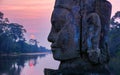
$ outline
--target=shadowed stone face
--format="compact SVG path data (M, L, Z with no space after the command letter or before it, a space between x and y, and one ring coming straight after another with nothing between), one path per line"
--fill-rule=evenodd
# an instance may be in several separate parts
M66 9L60 8L55 8L52 15L51 19L52 27L51 31L48 37L48 39L51 43L52 42L51 48L52 48L53 55L54 59L59 60L61 61L75 58L79 56L79 50L78 52L79 44L79 28L77 24L78 24L76 20L75 20L73 15Z

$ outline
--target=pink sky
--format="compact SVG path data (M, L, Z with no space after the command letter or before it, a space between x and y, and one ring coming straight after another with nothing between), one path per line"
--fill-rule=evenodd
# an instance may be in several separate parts
M8 17L10 21L11 22L20 23L18 24L24 25L24 26L27 31L27 33L25 37L28 39L32 36L33 37L37 39L40 43L38 43L42 46L44 46L50 49L50 44L47 40L47 37L50 31L51 26L50 21L50 17L53 9L54 3L55 0L0 0L0 11L4 13L6 18L7 17ZM119 5L120 1L120 0L109 0L112 4L113 8L112 9L112 17L115 12L120 10L120 3Z

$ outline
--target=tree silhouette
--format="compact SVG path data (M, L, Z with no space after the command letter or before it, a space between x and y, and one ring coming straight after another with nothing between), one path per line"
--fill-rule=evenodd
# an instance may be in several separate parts
M30 44L26 43L26 38L25 40L24 34L27 32L25 28L21 25L17 23L10 23L8 18L4 18L4 15L1 11L0 14L0 54L5 53L9 53L7 54L12 53L27 53L38 52L43 51L41 52L47 51L48 51L48 50L44 48L45 49L41 49L41 47L38 47L38 41L35 39L31 39L30 38L29 43Z
M20 50L16 48L20 48L18 46L17 40L18 41L26 39L24 37L24 33L26 33L26 31L23 26L16 23L9 23L9 22L8 18L4 18L4 15L1 11L0 14L0 53L10 53L17 50Z
M111 20L110 31L110 43L111 41L110 46L110 50L112 54L116 54L114 53L120 50L120 11L119 11L117 12L116 12L114 16L113 16Z

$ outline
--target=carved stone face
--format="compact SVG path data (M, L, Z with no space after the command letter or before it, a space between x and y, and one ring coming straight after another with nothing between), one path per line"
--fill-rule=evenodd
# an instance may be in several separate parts
M67 60L79 57L80 54L79 51L80 53L79 48L79 28L80 28L77 22L74 17L67 9L61 8L55 8L52 14L51 20L52 26L51 31L48 37L48 42L49 40L52 44L51 43L51 47L53 54L54 59L62 61L65 60Z

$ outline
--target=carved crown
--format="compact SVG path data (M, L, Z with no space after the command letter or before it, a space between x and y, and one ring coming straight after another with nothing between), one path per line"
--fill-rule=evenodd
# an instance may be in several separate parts
M81 0L56 0L55 5L55 7L63 7L69 9L70 9L74 6L79 6L79 1Z

